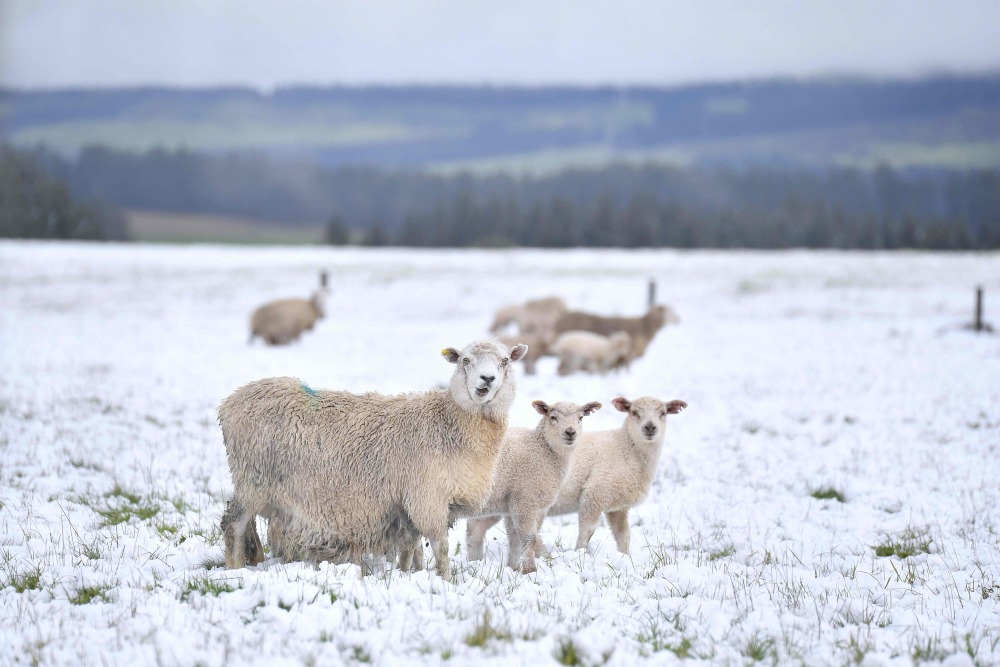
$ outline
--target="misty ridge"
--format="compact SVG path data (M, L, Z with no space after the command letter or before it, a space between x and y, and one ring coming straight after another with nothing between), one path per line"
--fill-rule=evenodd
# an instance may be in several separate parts
M33 92L0 90L0 139L10 146L2 159L23 165L1 173L36 173L66 187L68 197L105 203L110 239L129 236L113 209L233 216L276 226L322 228L327 242L421 246L818 247L975 249L1000 247L1000 74L897 81L774 81L670 88L530 88L426 87L286 88L268 94L237 88L191 90L158 88ZM33 235L24 223L16 230L0 221L0 236L57 236L49 228Z

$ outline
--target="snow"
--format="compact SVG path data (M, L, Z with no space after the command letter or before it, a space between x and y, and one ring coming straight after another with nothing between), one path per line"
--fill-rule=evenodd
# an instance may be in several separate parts
M558 664L673 664L684 659L710 664L992 665L1000 657L1000 337L968 332L975 285L985 286L987 317L1000 295L998 254L612 251L427 251L2 242L0 260L0 664L103 665ZM605 403L584 425L589 430L616 428L622 419L609 403L617 395L684 399L691 407L669 420L664 454L650 497L631 513L632 553L619 555L606 525L597 530L589 553L574 550L575 517L547 519L541 536L554 550L533 575L506 569L503 528L492 529L482 563L464 560L464 523L451 529L453 584L426 572L406 574L393 570L360 576L357 566L267 561L256 569L224 570L218 524L231 484L215 411L222 398L246 381L272 375L296 375L314 387L401 392L440 386L451 375L438 350L482 337L498 306L555 293L575 307L611 314L642 313L650 277L682 321L662 331L630 371L615 375L557 377L554 358L542 359L537 377L521 376L510 423L527 427L537 422L531 399ZM330 271L329 316L297 343L281 349L247 344L249 312L271 298L309 295L321 268ZM845 501L812 497L825 488L841 493ZM913 554L875 555L895 544Z

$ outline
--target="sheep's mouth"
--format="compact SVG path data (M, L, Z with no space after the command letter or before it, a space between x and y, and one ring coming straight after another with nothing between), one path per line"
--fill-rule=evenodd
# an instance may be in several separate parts
M484 397L489 393L490 389L489 387L480 387L475 390L475 391L478 396L483 397Z

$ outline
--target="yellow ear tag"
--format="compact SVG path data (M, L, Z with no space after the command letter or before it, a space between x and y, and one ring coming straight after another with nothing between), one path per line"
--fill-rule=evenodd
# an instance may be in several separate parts
M447 349L442 349L440 353L444 356L449 356L449 350Z

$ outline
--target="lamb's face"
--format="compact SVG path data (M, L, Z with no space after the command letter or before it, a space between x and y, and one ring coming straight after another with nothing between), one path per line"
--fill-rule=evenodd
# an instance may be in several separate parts
M583 406L579 406L569 402L559 402L550 406L543 401L537 400L531 404L543 417L543 421L545 425L546 439L549 443L559 443L566 447L572 447L576 442L578 437L582 432L582 418L601 408L601 404L597 402L590 402Z
M458 352L453 348L447 348L441 352L450 362L458 365L452 381L453 393L457 382L464 388L468 399L473 405L482 405L491 401L508 381L511 362L523 358L528 349L526 345L519 344L509 348L497 340L475 341Z
M633 401L620 397L613 400L613 404L619 411L627 413L626 425L633 442L646 442L652 444L661 442L664 434L667 415L678 413L687 406L686 402L678 400L666 402L650 397L642 397Z

